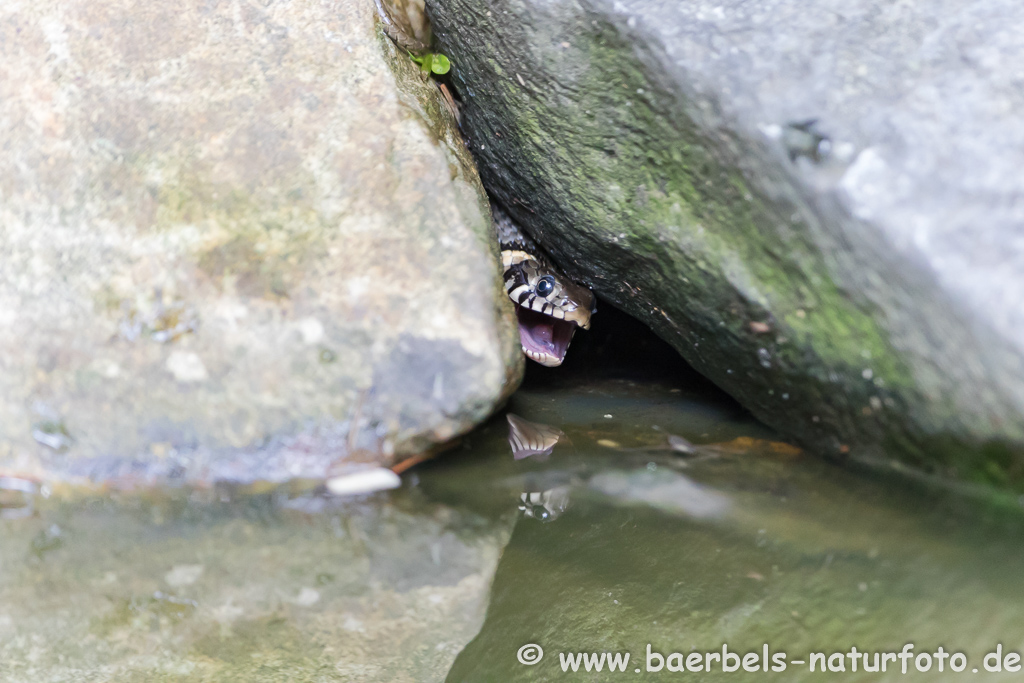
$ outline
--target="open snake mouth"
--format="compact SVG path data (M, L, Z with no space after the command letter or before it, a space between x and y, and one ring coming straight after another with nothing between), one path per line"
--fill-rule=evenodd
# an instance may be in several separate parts
M531 310L518 304L516 309L519 325L520 338L523 351L531 359L547 367L559 366L563 361L577 325L576 323L557 318Z
M547 367L554 367L561 364L577 327L589 329L591 316L596 310L593 292L588 288L570 281L548 264L541 262L536 256L523 250L503 249L502 256L505 289L516 308L522 349L528 358Z

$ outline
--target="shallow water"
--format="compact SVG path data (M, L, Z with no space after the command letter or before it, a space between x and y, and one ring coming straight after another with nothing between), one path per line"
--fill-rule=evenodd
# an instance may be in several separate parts
M773 441L771 433L728 407L646 383L642 388L627 382L596 382L567 395L559 390L523 391L509 408L525 418L559 425L572 440L526 474L514 472L524 464L500 453L504 426L495 422L477 435L470 449L499 453L486 459L469 455L440 462L420 476L422 488L459 496L463 479L493 481L480 505L514 504L520 482L532 488L541 471L553 482L573 480L572 505L552 522L520 518L498 566L484 628L459 656L446 681L613 680L618 676L639 680L690 679L709 680L941 680L970 675L975 666L983 680L1013 676L986 672L983 657L1001 643L1005 653L1024 650L1023 529L1016 515L862 474L806 456ZM699 672L648 671L647 644L654 653L728 652L785 654L786 670L763 672L760 656L752 671L722 671L721 659ZM921 659L931 670L917 673L913 656L903 676L900 659L886 661L886 672L864 672L861 656L854 674L850 656L842 656L844 671L810 672L810 653L849 653L852 646L870 653L900 652L909 641L915 657L925 652L965 653L967 665L962 674L949 671L950 660ZM560 656L588 652L630 653L627 673L563 672ZM643 504L654 482L679 482L679 497L717 494L728 502L710 517L702 505ZM597 440L618 442L623 448L662 443L669 432L703 445L691 457L657 450L645 455L599 446ZM517 649L530 642L542 646L545 655L528 667L517 661ZM592 482L607 479L612 471L620 484L612 493Z
M1015 675L986 673L981 660L999 643L1007 651L1024 649L1024 529L1017 515L860 473L801 454L695 379L668 372L629 379L536 371L507 409L527 420L557 426L564 434L549 457L512 458L505 416L498 416L445 455L407 472L403 489L348 501L329 500L308 487L178 490L73 500L37 500L31 514L0 520L0 680L365 681L724 680L903 681L899 660L887 662L887 672L867 673L842 656L845 672L809 672L809 653L898 652L910 641L916 655L942 648L967 656L966 670L916 673L911 658L909 679L932 681L973 676L986 680ZM709 671L669 672L691 652L721 651L724 643L731 653L785 653L786 671L725 672L719 659ZM626 672L562 672L560 653L630 653ZM545 523L518 510L524 493L561 492ZM529 667L516 659L522 645L542 645L544 657ZM667 662L660 671L648 671L647 644ZM668 448L670 435L696 444L690 454Z

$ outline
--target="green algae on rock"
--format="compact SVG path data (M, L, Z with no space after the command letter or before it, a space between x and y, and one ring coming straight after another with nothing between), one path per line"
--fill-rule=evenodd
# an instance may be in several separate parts
M650 326L698 369L769 424L823 454L915 468L932 474L1024 489L1024 371L1020 297L1022 262L1012 236L1022 217L1011 198L1020 192L1019 174L986 170L1019 168L1024 130L1000 103L1011 96L1010 73L995 59L967 106L958 87L978 78L943 41L931 42L926 28L940 20L980 53L1016 48L999 12L985 13L986 32L963 29L982 19L952 0L890 17L902 30L884 30L870 3L724 2L712 12L700 5L662 1L456 0L427 3L436 40L453 61L452 80L464 102L462 124L489 192L546 245L569 273ZM892 101L893 93L943 92L944 97ZM1001 0L984 4L1020 17L1020 7ZM936 155L969 160L971 165L936 163Z
M26 122L0 131L0 376L0 471L42 480L76 478L271 479L323 476L330 461L352 455L385 464L463 433L489 414L517 384L522 368L511 309L503 295L487 200L472 163L432 83L423 83L376 27L372 5L354 0L249 5L104 0L95 2L17 4L0 8L0 120Z

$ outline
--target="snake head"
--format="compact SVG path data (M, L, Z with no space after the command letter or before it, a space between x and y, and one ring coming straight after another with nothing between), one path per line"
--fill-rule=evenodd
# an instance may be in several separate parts
M595 299L591 291L566 279L553 269L521 252L505 252L502 257L505 268L505 288L510 298L516 305L522 347L528 357L545 366L553 367L561 364L576 328L589 329L591 316L595 310Z

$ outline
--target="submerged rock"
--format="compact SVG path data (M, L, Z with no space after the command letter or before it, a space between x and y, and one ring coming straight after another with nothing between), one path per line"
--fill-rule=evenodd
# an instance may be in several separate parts
M103 1L7 5L0 12L0 246L0 473L52 480L75 478L279 479L323 476L332 460L355 457L384 464L467 431L517 385L522 366L514 319L503 292L486 195L436 87L376 29L372 2L223 3Z
M648 0L603 1L455 0L427 3L435 35L452 60L454 85L464 101L462 124L491 195L548 247L568 273L649 325L696 367L768 423L819 452L871 461L893 457L940 474L1020 486L1024 433L1024 255L1020 239L1024 129L1019 120L1018 64L1024 43L1012 28L1024 21L1024 7L1004 0L960 1L882 7L868 0L821 3L729 0L716 6Z

